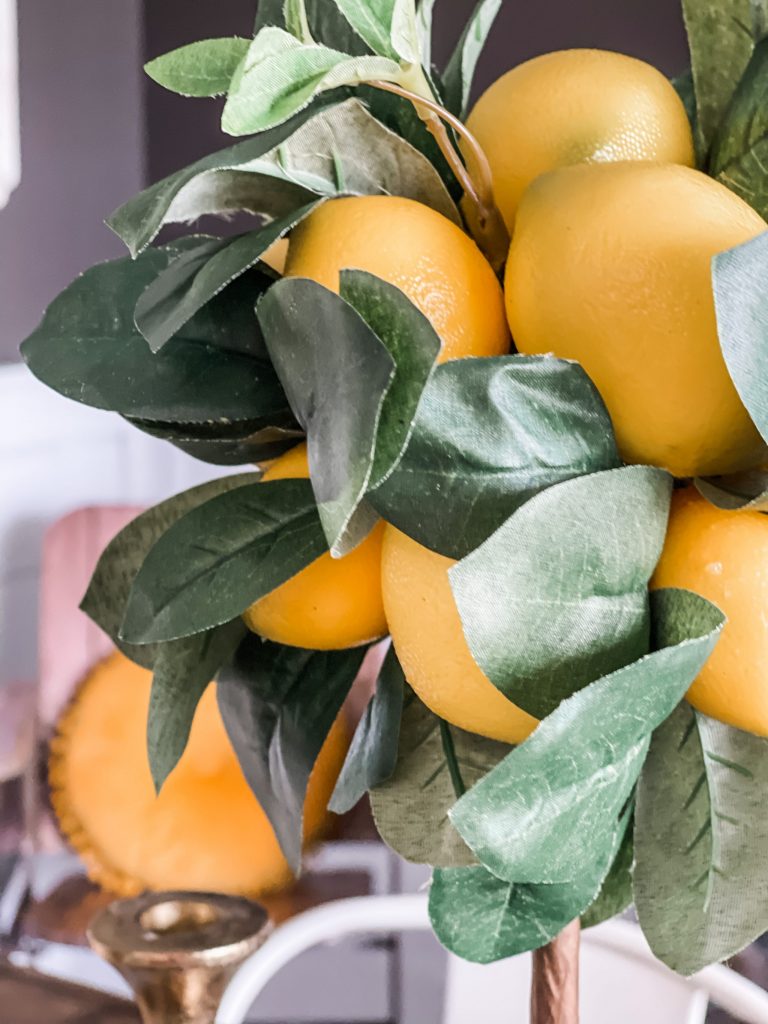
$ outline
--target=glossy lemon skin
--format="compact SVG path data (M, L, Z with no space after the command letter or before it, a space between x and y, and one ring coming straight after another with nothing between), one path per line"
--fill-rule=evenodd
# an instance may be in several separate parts
M713 652L686 696L691 704L705 714L740 729L762 736L768 736L768 626L768 515L752 511L728 511L715 508L691 486L674 493L667 538L660 562L651 582L651 587L679 587L694 591L717 605L727 618L722 634Z
M422 701L436 714L462 729L508 743L520 743L529 736L539 722L511 702L491 683L474 661L463 633L459 614L450 586L448 571L455 561L429 550L391 526L386 527L382 556L382 584L385 608L394 646L408 682Z
M562 166L584 162L645 160L694 166L693 136L683 104L669 81L653 66L623 54L593 49L576 49L549 53L524 62L503 75L481 96L466 122L485 152L491 165L496 201L511 232L517 208L528 185L540 175Z
M631 162L565 168L540 177L529 189L520 207L506 270L505 290L509 322L519 351L529 354L551 353L580 362L599 390L613 421L620 449L625 461L660 466L679 476L718 474L752 467L764 458L764 446L731 381L719 345L711 280L711 259L717 253L747 241L767 229L764 220L736 195L701 172L679 166Z
M387 628L381 592L381 552L384 524L379 522L364 541L345 557L336 559L325 553L293 577L250 607L243 616L248 628L271 641L316 650L339 649L361 645L386 634ZM309 477L306 444L301 444L273 462L263 476L262 481Z
M154 791L146 751L146 726L153 674L116 652L93 671L62 721L52 744L51 773L52 799L63 830L82 857L93 880L119 895L134 895L146 889L214 891L253 897L285 887L293 877L265 814L245 780L218 711L215 683L208 687L196 711L187 748L158 796ZM349 734L345 721L337 719L313 768L304 808L304 838L308 844L327 830L330 820L326 807L348 749Z
M344 269L362 269L400 288L431 322L443 344L439 361L468 356L491 356L505 354L509 349L509 334L504 313L503 293L492 269L471 238L441 214L413 200L389 196L367 196L328 200L300 224L291 235L285 276L310 278L338 293L340 285L339 272Z

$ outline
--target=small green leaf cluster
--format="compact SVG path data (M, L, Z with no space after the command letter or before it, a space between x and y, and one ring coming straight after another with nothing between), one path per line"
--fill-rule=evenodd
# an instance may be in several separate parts
M312 766L368 650L311 651L268 642L246 632L241 614L327 552L341 558L363 541L380 517L429 549L457 561L449 577L471 654L491 683L542 724L516 749L448 725L408 688L394 649L384 659L374 694L357 730L329 806L344 813L368 791L380 834L403 856L435 867L429 907L435 931L450 950L482 963L541 946L577 916L592 925L634 902L656 955L684 974L732 954L767 926L765 869L768 839L759 809L768 787L766 741L704 718L683 697L717 641L723 618L711 604L690 592L647 590L665 535L673 480L661 469L622 465L606 407L584 370L571 360L521 355L439 362L441 343L432 326L398 288L358 269L343 270L338 295L310 280L282 278L264 257L323 202L347 195L395 195L414 199L462 226L456 179L412 104L370 84L390 80L464 117L477 59L501 0L480 0L445 69L431 66L432 0L262 0L253 38L205 40L152 61L147 71L166 87L190 96L226 95L223 126L242 140L173 174L123 205L108 221L131 255L87 270L53 302L22 352L33 374L68 398L112 412L208 463L233 466L264 463L306 438L312 479L262 481L253 471L214 480L143 512L106 547L82 607L130 657L153 671L147 750L158 790L184 753L197 703L213 677L223 720L240 763L293 869L300 868L303 802ZM762 0L684 0L693 74L679 83L694 121L701 164L765 213ZM723 352L741 397L767 441L765 235L714 261L713 282ZM756 473L697 483L703 493L723 506L765 509L768 480ZM249 218L247 231L156 243L164 226L239 213Z

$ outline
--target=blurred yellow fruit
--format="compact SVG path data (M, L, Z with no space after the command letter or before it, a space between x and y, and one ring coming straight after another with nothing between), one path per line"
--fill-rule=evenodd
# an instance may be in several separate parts
M279 238L262 254L261 260L278 273L283 275L287 256L289 243L287 238Z
M657 69L642 61L614 52L591 49L574 49L541 55L515 67L490 86L470 113L467 124L491 163L496 201L511 232L518 205L527 186L542 173L574 163L632 160L646 160L694 166L694 150L691 129L683 104L671 84Z
M506 698L488 679L474 661L464 636L460 618L450 586L448 570L455 562L424 547L389 525L385 532L382 556L382 585L387 618L395 649L407 680L418 696L434 713L462 729L508 743L521 743L539 723Z
M370 196L334 199L324 203L292 232L285 276L310 278L338 293L340 285L339 272L344 269L362 269L400 288L431 322L443 344L440 361L467 356L490 356L504 354L509 351L509 335L504 313L503 294L492 269L471 238L441 214L413 200L389 196Z
M719 345L711 280L711 258L717 253L745 242L767 229L764 220L734 193L701 172L679 166L630 162L565 168L540 177L529 189L521 203L506 270L506 296L509 324L521 353L550 353L580 362L599 390L611 416L622 455L627 462L655 464L681 477L724 473L752 467L764 458L765 448L731 381Z
M216 703L215 684L210 684L197 708L187 748L158 797L155 793L146 752L146 729L152 674L116 652L90 672L60 723L51 745L50 777L53 802L62 830L84 861L90 877L106 889L126 897L148 889L213 891L256 897L291 883L292 875L267 818L245 780L225 730ZM317 839L331 822L326 808L348 748L348 729L340 716L331 731L312 771L304 809L305 844Z
M381 549L384 525L381 521L373 529L366 539L344 558L336 559L326 552L300 572L251 606L243 616L248 628L269 640L289 645L319 650L347 648L363 644L387 634L387 627L381 592ZM262 481L309 477L306 443L301 444L274 461L263 476Z
M675 491L667 537L661 559L651 582L652 588L677 587L694 591L717 605L727 618L722 634L713 652L686 696L691 704L705 714L743 730L768 737L768 614L768 516L760 512L720 510L709 503L692 487Z

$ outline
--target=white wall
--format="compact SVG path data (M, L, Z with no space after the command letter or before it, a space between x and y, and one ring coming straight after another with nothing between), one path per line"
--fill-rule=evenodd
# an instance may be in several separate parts
M113 414L94 410L65 399L41 385L22 364L0 366L0 685L12 680L33 680L36 672L37 597L41 543L44 530L55 519L79 507L92 504L151 504L225 471L194 460L164 442L147 437Z

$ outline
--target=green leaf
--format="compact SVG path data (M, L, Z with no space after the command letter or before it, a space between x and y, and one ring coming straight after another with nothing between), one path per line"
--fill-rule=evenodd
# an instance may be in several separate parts
M50 305L40 325L22 345L22 354L33 374L62 395L85 404L142 419L179 422L230 421L274 418L281 423L288 412L285 396L270 363L259 357L255 319L251 330L257 358L219 347L223 330L212 331L209 319L194 320L157 355L153 355L134 323L133 312L139 296L152 280L197 239L147 252L135 260L127 258L97 265L84 273ZM233 318L240 322L242 317L233 310Z
M469 649L486 675L511 701L539 719L550 713L562 700L590 682L643 656L648 650L650 620L647 584L660 556L666 532L672 481L667 473L651 467L632 466L568 480L537 495L515 513L477 549L448 571Z
M678 973L689 975L714 962L725 960L748 945L768 928L768 819L764 813L768 790L768 741L707 718L683 703L655 733L638 790L634 890L639 921L655 955Z
M416 26L415 0L348 0L336 0L337 5L349 23L374 53L396 61L400 59L412 64L420 64L419 38Z
M309 776L328 733L354 681L366 652L365 648L323 652L311 651L265 642L251 634L240 645L231 663L221 670L217 687L218 703L226 729L248 783L268 817L287 860L297 875L301 865L303 807Z
M690 686L714 647L723 623L721 612L702 598L686 591L666 590L652 594L660 649L584 688L564 703L538 726L534 733L461 799L450 812L451 821L481 862L498 877L509 881L558 883L572 880L580 863L592 863L602 850L630 796L648 749L651 732L669 715Z
M153 421L130 419L131 424L149 435L166 441L195 458L213 465L226 466L248 465L265 462L278 457L293 447L304 438L304 434L289 417L285 426L264 426L261 421L244 421L222 426L205 424L169 424Z
M308 436L309 464L318 506L332 554L345 554L364 538L375 520L375 513L362 501L368 487L388 474L404 447L419 398L440 348L440 341L428 321L397 288L359 270L342 273L342 297L311 280L286 279L273 286L258 305L258 317L276 369L287 390L289 403Z
M319 93L376 79L395 80L401 76L400 65L387 58L372 56L351 57L337 50L322 45L303 45L291 35L277 28L266 27L262 30L252 43L239 76L232 85L222 117L222 129L233 136L265 131L280 124L305 108Z
M768 473L762 470L753 470L725 477L705 478L697 478L694 482L697 489L709 502L721 509L734 510L768 511Z
M144 69L150 78L170 91L192 97L211 97L225 94L240 63L247 56L250 40L234 37L202 40L182 47L158 57L146 64Z
M501 6L501 0L479 0L446 67L442 77L443 87L443 98L447 109L464 119L468 113L471 90L477 63L491 29Z
M634 857L633 825L630 821L612 865L596 898L581 915L581 923L583 928L593 927L622 913L632 904L633 897L632 888L632 872Z
M255 602L304 568L327 550L309 480L281 480L245 486L218 496L191 510L169 528L152 547L133 583L121 631L124 640L141 644L170 640L191 635L233 619Z
M189 511L224 493L257 482L260 476L256 472L216 479L181 493L149 509L135 518L116 535L101 554L80 607L132 660L146 667L153 667L160 648L156 646L134 646L125 644L120 638L120 631L130 590L142 564L153 546L166 531ZM187 640L169 645L170 653L186 651Z
M153 352L157 352L169 341L205 306L234 281L257 265L268 248L308 215L318 204L313 202L282 218L270 222L259 230L223 239L208 239L177 257L141 294L135 309L135 322ZM253 293L253 304L276 278L263 264L262 287Z
M510 746L450 726L425 707L408 687L406 693L396 767L391 777L370 791L371 806L379 833L388 845L409 861L447 867L473 864L475 860L448 818L448 812L463 789L471 787L509 752Z
M363 55L370 52L367 46L340 12L334 0L304 0L311 34L316 41L329 44L349 55ZM254 31L255 36L267 25L287 30L284 14L285 0L260 0Z
M707 154L703 149L703 139L698 126L698 118L696 106L696 97L694 88L692 70L689 68L684 72L672 79L671 83L683 103L690 124L696 152L696 166L700 169L705 169L707 161Z
M388 780L395 770L404 697L405 683L403 672L393 648L389 648L377 681L375 691L357 728L329 805L329 809L340 814L346 813L370 790Z
M754 44L759 35L761 17L757 17L765 0L681 0L691 56L691 64L696 100L698 135L697 149L707 153L752 53Z
M272 26L284 29L286 28L285 19L285 0L257 0L257 10L254 28L254 35L258 34L261 29L267 26Z
M421 62L425 69L430 69L432 61L432 47L433 19L435 0L419 0L416 15L416 25L419 41L419 48L421 55Z
M541 490L570 478L620 465L610 420L599 394L578 364L550 357L528 356L457 359L438 366L427 384L417 414L409 444L391 476L368 495L370 502L383 517L420 543L449 557L462 558L485 541L514 511ZM431 512L439 506L439 517Z
M304 43L310 43L314 42L309 24L305 0L284 0L284 18L286 30Z
M449 950L464 959L480 963L489 963L541 947L551 940L590 905L598 892L626 828L626 819L617 823L605 847L593 861L579 863L577 877L571 882L550 885L513 883L499 879L481 866L438 870L433 873L429 899L430 921L440 942Z
M768 185L765 169L768 158L768 36L757 44L722 124L714 139L710 164L710 173L743 199L765 218L768 214Z
M765 343L765 326L768 316L768 293L765 288L765 276L768 265L768 230L747 243L716 255L712 263L713 288L720 344L729 372L743 403L764 440L768 441L768 348Z
M176 766L186 748L196 708L206 689L224 662L228 661L248 630L240 618L181 642L184 646L180 650L178 642L159 646L155 660L147 726L147 743L150 768L156 791L159 793L168 776Z

